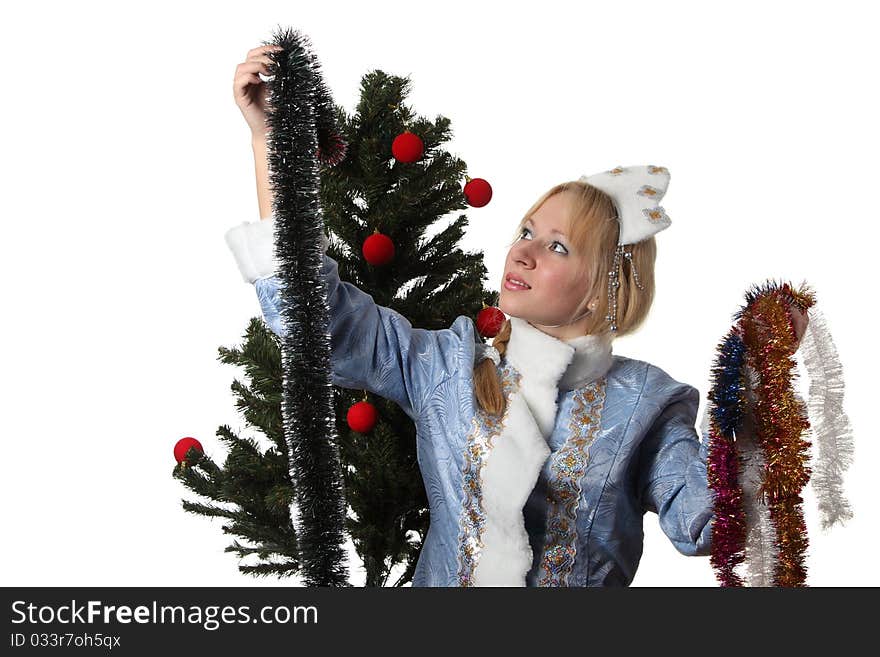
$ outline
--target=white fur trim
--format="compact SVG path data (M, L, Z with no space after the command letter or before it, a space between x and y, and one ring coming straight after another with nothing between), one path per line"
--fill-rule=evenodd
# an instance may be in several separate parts
M567 391L580 388L605 375L610 368L613 361L612 348L613 336L609 335L602 336L592 335L587 335L565 341L575 349L571 364L567 368L559 382L558 389Z
M524 397L543 435L548 438L555 423L557 406L556 399L558 392L557 384L573 358L575 349L566 343L537 329L526 321L517 317L511 316L511 335L507 344L506 357L516 370L522 374L520 385Z
M275 274L278 269L278 262L275 255L275 238L274 234L275 222L274 214L255 222L244 222L228 230L225 236L225 241L232 252L245 282L251 283L260 278L264 278ZM326 253L330 241L322 231L322 253Z
M277 271L277 264L274 251L274 220L270 218L252 222L244 222L228 230L225 235L225 241L232 252L245 283L252 283L259 278L270 276Z
M536 483L544 463L551 453L546 441L539 431L521 389L511 395L503 429L495 438L482 471L482 503L485 514L485 523L481 537L483 546L473 573L473 586L526 586L526 576L532 565L533 555L524 522L523 509Z

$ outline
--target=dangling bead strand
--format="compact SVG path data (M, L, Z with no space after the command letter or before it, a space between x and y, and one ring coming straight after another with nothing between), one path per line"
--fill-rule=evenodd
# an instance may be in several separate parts
M632 252L630 251L623 253L629 262L629 266L632 272L637 286L640 290L644 289L641 283L639 278L638 273L635 268L632 259Z
M619 286L619 278L618 273L620 266L620 257L622 250L622 245L619 245L615 252L612 269L608 274L608 304L609 312L605 319L611 323L611 331L616 333L617 329L616 319L617 317L617 289Z

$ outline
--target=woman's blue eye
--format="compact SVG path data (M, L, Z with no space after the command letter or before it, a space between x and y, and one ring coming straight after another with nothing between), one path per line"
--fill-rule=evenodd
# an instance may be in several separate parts
M568 252L566 248L561 242L555 241L554 240L553 244L558 244L561 248L562 246L563 251L554 251L557 253L563 254L567 254ZM530 229L526 228L522 228L521 230L520 237L522 237L524 232L531 232Z

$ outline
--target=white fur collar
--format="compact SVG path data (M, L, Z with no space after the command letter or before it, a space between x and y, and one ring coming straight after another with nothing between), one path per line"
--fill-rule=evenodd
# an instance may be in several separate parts
M548 438L554 427L557 409L557 398L560 390L568 391L586 385L606 374L612 363L612 338L593 335L585 335L565 341L545 333L521 318L510 316L511 332L507 345L506 356L510 363L522 376L522 393L544 437Z
M582 387L606 374L612 365L612 344L613 338L609 336L585 335L564 342L574 348L574 355L571 363L560 380L558 386L560 390L572 390Z
M612 340L611 336L587 335L567 340L561 340L545 333L521 318L510 316L511 333L507 346L506 356L517 370L525 376L540 380L543 384L556 386L561 390L569 391L583 386L606 374L612 363Z

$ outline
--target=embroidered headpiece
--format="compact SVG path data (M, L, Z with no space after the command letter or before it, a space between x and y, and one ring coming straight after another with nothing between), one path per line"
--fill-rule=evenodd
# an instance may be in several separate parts
M652 165L618 166L610 170L588 176L582 176L579 180L597 188L608 195L614 203L620 228L618 243L608 281L608 313L605 320L611 322L611 332L617 332L617 289L619 285L619 273L622 257L628 259L637 287L644 290L633 263L631 251L625 251L624 246L642 241L649 238L670 225L671 221L659 203L665 194L670 180L668 168Z
M588 176L581 176L580 181L585 182L607 194L613 200L618 214L617 218L620 224L619 245L633 244L647 239L670 225L671 221L659 204L666 192L670 178L669 171L664 167L649 165L643 166L616 167L610 170Z

